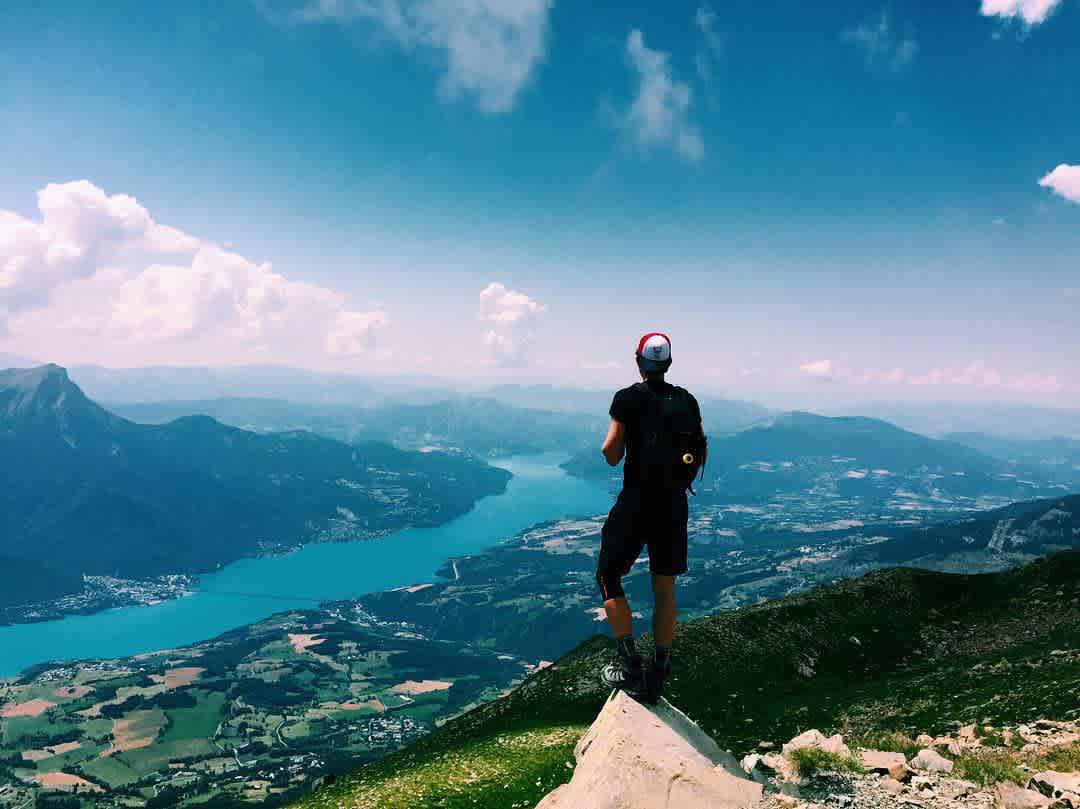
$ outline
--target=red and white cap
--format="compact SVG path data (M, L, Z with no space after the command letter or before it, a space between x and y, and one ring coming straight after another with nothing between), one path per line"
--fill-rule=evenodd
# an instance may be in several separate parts
M651 332L642 336L637 346L636 355L640 370L648 372L666 372L671 363L671 343L668 335L658 332Z

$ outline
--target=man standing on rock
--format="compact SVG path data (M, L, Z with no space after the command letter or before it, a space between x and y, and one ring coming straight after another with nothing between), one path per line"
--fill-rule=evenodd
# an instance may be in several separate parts
M696 399L684 389L665 382L665 375L671 364L671 344L667 335L653 331L640 338L635 356L642 381L616 392L610 409L611 423L601 451L608 464L615 467L625 455L623 488L604 525L596 578L603 598L606 616L617 642L618 656L600 673L604 684L655 702L671 669L670 652L676 626L675 577L687 571L687 493L705 460L707 444ZM631 610L620 582L647 545L654 598L653 625L655 653L651 666L646 667L638 653L633 638Z

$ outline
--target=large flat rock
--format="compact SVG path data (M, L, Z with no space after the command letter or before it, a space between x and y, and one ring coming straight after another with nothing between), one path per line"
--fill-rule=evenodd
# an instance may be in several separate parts
M587 733L578 744L575 753L577 763L571 782L549 793L535 809L743 809L757 805L761 801L762 787L747 778L734 757L718 748L714 740L680 711L663 699L656 707L646 706L618 691L608 701Z

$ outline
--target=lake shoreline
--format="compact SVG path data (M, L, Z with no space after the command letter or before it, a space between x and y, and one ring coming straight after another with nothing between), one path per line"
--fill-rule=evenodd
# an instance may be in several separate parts
M119 658L163 648L186 645L258 622L271 615L433 580L440 568L452 557L478 553L535 524L574 513L601 512L608 508L609 494L593 484L570 477L557 466L567 457L562 452L511 457L494 461L513 474L503 494L482 498L467 512L437 526L410 527L368 540L306 543L288 552L244 558L202 576L186 596L140 601L133 606L125 599L102 598L96 605L104 609L73 609L62 618L0 625L0 646L6 650L0 661L0 678L14 676L37 664L55 660L102 660ZM179 586L172 595L188 591Z

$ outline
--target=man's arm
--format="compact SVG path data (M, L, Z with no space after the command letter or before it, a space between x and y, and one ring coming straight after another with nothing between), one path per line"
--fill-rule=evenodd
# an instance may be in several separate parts
M613 467L618 465L624 455L626 430L626 425L612 418L608 432L601 448L602 453L607 463Z

